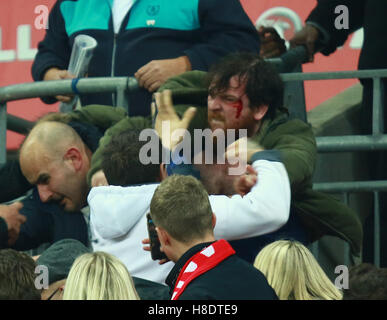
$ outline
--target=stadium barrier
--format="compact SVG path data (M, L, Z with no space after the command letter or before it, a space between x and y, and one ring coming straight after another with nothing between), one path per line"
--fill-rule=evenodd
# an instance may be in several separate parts
M285 83L285 103L289 110L291 116L307 121L303 83L305 81L358 78L359 79L368 78L372 79L374 84L373 97L373 130L371 135L356 135L321 137L316 137L318 153L339 152L347 152L387 150L387 134L384 134L383 112L384 92L382 78L387 78L387 69L385 70L370 70L308 73L295 72L280 74ZM6 132L7 128L20 133L25 134L33 123L11 115L7 115L7 102L17 100L46 96L65 95L74 94L74 90L81 94L100 93L117 93L116 104L130 110L130 102L127 98L127 93L138 89L138 83L134 77L102 77L100 78L91 78L51 81L45 81L13 85L0 88L0 166L6 162ZM387 190L387 181L351 181L347 182L336 182L314 183L312 187L316 190L331 193L343 193L345 203L348 204L348 193L365 192L372 192L374 197L375 230L374 241L374 264L380 267L380 225L379 192ZM305 49L296 52L292 50L280 58L268 60L278 67L279 71L288 71L300 70L300 65L304 61ZM318 259L318 242L311 247L314 254ZM348 266L350 257L349 246L347 246L346 260ZM292 88L291 83L302 84Z

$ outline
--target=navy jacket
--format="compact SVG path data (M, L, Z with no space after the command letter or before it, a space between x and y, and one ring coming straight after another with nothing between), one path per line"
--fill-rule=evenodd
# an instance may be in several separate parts
M387 1L373 0L318 0L317 4L307 19L307 21L314 23L323 28L330 38L327 44L321 52L327 55L335 51L337 47L342 46L350 34L360 28L364 27L364 41L359 61L359 69L378 69L387 68L387 61L386 57L387 43L385 40L387 35L387 21L385 17L387 10ZM338 16L335 12L335 8L340 5L347 5L349 16L349 29L335 29L335 20Z
M184 55L188 56L193 70L208 70L209 66L228 53L238 51L252 51L259 52L259 36L238 0L137 0L124 19L118 34L114 34L111 13L112 0L58 0L49 15L49 25L44 40L39 43L38 50L32 69L32 74L35 81L42 80L45 71L52 67L67 69L74 39L78 34L86 34L95 38L98 43L88 73L88 77L115 76L133 76L138 69L152 60L176 58ZM129 115L150 115L151 94L143 88L130 95L130 106ZM111 94L95 94L91 96L82 96L82 105L95 104L115 105L115 97ZM44 102L53 103L56 99L45 97Z
M231 255L213 268L202 274L196 278L188 285L180 296L178 300L277 300L278 298L275 292L268 283L264 275L250 264L234 255ZM207 243L202 243L195 246L190 249L178 260L168 276L165 283L170 287L170 293L173 292L177 279L182 268L191 257L207 246L212 242Z

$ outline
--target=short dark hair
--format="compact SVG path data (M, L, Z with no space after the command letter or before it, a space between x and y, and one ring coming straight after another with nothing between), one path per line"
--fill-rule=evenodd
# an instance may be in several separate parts
M208 233L212 231L212 211L208 195L204 187L199 180L191 176L173 175L165 179L157 188L153 196L150 207L150 213L156 225L165 229L172 237L181 242L187 243L193 240L200 239Z
M227 55L216 64L212 66L207 75L206 82L209 88L209 94L215 96L225 92L229 87L230 78L238 76L238 83L246 85L245 91L250 103L249 107L254 108L263 105L268 105L268 110L265 117L274 118L276 110L283 107L284 84L280 76L274 66L262 59L258 54L245 52L240 52Z
M145 144L150 143L147 141L140 141L140 136L141 130L133 129L129 129L118 134L112 137L110 142L105 146L101 155L102 161L101 165L107 180L109 184L113 185L124 186L156 182L159 175L159 170L162 157L162 148L160 140L155 132L152 136L153 141L157 141L157 146L159 153L159 161L155 164L151 163L147 164L143 164L140 160L140 151Z
M41 300L41 293L35 286L35 279L36 275L35 272L36 264L32 257L25 253L10 249L0 250L0 300Z
M349 269L349 274L348 289L343 289L343 300L387 300L387 268L378 268L372 264L366 263L362 263Z

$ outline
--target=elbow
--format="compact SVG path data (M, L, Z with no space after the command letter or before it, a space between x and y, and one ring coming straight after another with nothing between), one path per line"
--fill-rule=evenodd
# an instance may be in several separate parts
M273 215L273 225L275 225L277 230L284 226L288 221L290 216L291 204L291 193L290 184L288 183L285 187L281 199L281 201L276 201L275 205L273 208L273 212L277 213Z

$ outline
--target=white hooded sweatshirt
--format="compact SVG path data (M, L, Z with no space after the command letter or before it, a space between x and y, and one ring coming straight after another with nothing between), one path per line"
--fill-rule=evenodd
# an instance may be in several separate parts
M158 184L125 187L115 186L105 186L92 188L88 197L88 201L90 208L90 224L93 250L107 252L119 258L126 266L132 276L163 283L173 266L172 261L161 265L151 259L150 252L143 250L142 240L148 237L146 215L150 210L150 203L154 192ZM286 223L289 217L291 193L289 179L284 165L270 152L260 152L260 158L253 162L253 167L258 173L257 183L245 197L235 195L231 197L219 195L213 195L209 197L212 209L216 216L216 223L214 231L215 239L233 240L254 237L276 231Z

